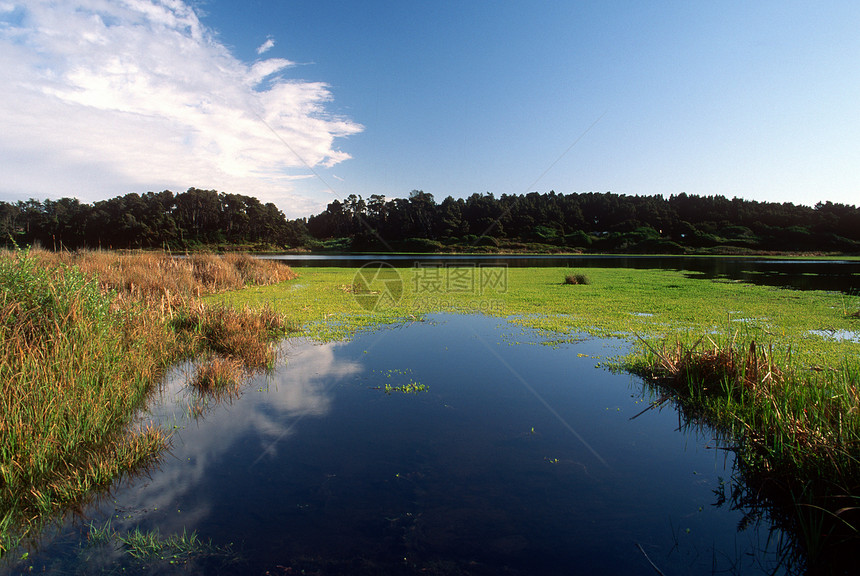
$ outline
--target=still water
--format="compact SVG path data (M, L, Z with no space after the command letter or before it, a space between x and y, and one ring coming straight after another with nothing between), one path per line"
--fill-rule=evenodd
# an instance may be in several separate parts
M175 430L171 453L147 476L121 482L107 497L83 511L83 519L70 520L21 566L61 573L364 574L655 574L652 563L666 574L769 573L776 567L778 534L763 523L749 523L719 497L731 485L732 457L708 431L685 426L669 403L635 417L653 401L637 377L613 373L600 365L610 356L625 353L625 342L590 339L554 347L541 345L538 336L499 319L464 315L433 315L420 322L363 333L350 342L318 344L296 339L283 344L279 369L249 382L241 398L211 406L200 419L188 417L187 365L172 374L148 416ZM231 552L177 559L132 559L115 543L96 546L87 542L88 523L102 526L109 518L116 533L157 529L162 536L192 532ZM385 392L385 386L425 385L426 390L413 393Z
M681 256L581 255L568 256L550 255L523 255L367 254L333 255L325 254L269 255L264 258L277 259L294 266L326 266L359 267L371 261L384 261L396 267L411 267L418 263L434 263L448 265L472 265L526 267L609 268L667 269L687 272L692 277L706 279L723 278L751 283L797 289L839 291L849 294L860 293L860 260L789 259L779 258L718 256L714 257Z

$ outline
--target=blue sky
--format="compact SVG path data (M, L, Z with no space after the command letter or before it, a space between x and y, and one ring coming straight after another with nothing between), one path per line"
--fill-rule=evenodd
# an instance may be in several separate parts
M0 0L0 71L9 83L0 99L0 199L76 196L87 202L130 192L198 187L252 195L277 204L290 218L320 212L329 201L352 194L397 197L419 188L437 197L556 191L712 195L812 205L820 201L860 204L860 2L483 2L339 2L292 0L205 1L155 0Z

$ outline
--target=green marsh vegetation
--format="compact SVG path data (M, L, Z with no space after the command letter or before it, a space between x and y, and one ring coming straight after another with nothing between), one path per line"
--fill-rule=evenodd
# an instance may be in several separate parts
M688 421L704 423L713 428L736 454L735 471L740 481L733 491L733 505L764 515L798 539L786 552L793 562L839 573L848 573L850 559L860 539L860 364L856 346L838 364L820 364L796 359L791 346L760 344L765 340L738 330L732 333L704 336L693 341L689 338L664 339L656 345L643 340L644 350L627 362L627 369L645 376L660 393L675 398Z
M346 339L357 330L384 324L410 322L432 312L480 312L509 318L511 322L544 332L549 340L584 334L607 337L618 336L636 341L636 333L655 343L661 338L689 334L694 340L702 335L743 328L748 334L788 346L812 365L840 365L860 344L811 334L810 330L858 331L858 324L850 314L860 309L860 298L817 291L801 292L727 281L701 281L691 274L668 270L588 268L589 283L572 289L561 281L574 271L563 268L497 268L504 281L460 291L445 288L459 269L441 268L440 290L421 286L421 271L409 267L397 269L402 281L402 294L396 305L368 311L358 304L352 290L356 273L354 268L310 267L295 269L299 278L273 286L257 286L207 297L207 301L254 308L270 305L275 312L286 313L307 336L318 340Z
M131 573L135 574L174 573L179 569L187 573L219 573L225 571L236 573L237 568L243 563L243 559L232 543L217 546L211 539L204 539L196 532L182 528L180 532L163 533L158 528L144 529L138 526L131 528L115 528L111 519L102 523L86 522L80 527L81 541L78 546L67 548L61 557L52 558L49 564L34 563L29 553L23 553L16 561L9 562L12 572L16 574L44 572L68 574L110 574Z
M254 283L278 282L295 276L289 267L235 255L223 258L205 254L181 260L162 254L92 252L66 253L18 251L0 253L0 413L0 556L40 530L49 519L83 501L121 475L133 473L154 461L168 445L168 433L155 426L141 426L134 417L167 368L177 360L205 354L213 363L222 360L242 371L267 368L273 362L269 341L285 333L291 327L284 317L266 309L228 308L203 303L197 296ZM197 379L215 386L225 379L215 367L213 376L203 375Z
M217 546L210 540L202 540L195 531L189 532L184 529L181 534L162 535L158 529L142 530L138 527L125 532L114 530L109 519L104 525L89 524L87 535L87 547L81 560L88 563L91 559L90 554L99 552L103 547L107 546L136 561L151 563L159 561L170 564L186 564L195 559L208 558L220 558L228 561L237 559L231 545Z
M353 332L380 324L417 321L431 312L477 312L507 317L510 322L538 330L552 344L584 336L617 337L631 341L632 353L613 362L612 367L643 375L659 396L674 399L689 421L710 426L737 456L735 472L739 481L733 500L762 511L797 538L797 551L811 562L833 563L860 540L860 346L860 297L820 291L796 291L725 280L704 280L678 271L588 268L589 283L578 283L575 289L558 280L577 273L559 268L507 268L504 281L468 291L428 290L422 283L424 270L401 267L402 296L394 306L369 312L358 305L350 292L356 270L345 268L304 268L296 280L274 286L257 287L216 297L234 304L257 306L267 303L299 322L309 337L324 340L348 338ZM445 286L457 269L441 268L441 286Z

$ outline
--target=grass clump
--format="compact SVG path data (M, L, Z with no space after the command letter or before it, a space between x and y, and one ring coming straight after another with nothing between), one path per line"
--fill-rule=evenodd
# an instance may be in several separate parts
M564 279L563 284L568 285L586 285L591 283L589 278L587 275L579 273L571 273L566 275Z
M243 364L238 360L231 357L213 356L199 365L192 380L192 386L196 389L205 394L233 396L237 394L245 374Z
M193 301L175 310L169 323L172 327L189 335L191 341L188 345L196 349L213 352L238 361L250 368L266 368L271 366L274 360L274 354L270 344L272 339L291 330L292 326L283 316L276 313L267 307L255 310L245 307L237 309L221 304L210 305L201 301Z
M121 474L131 473L153 462L167 445L168 436L161 428L135 426L134 417L167 367L175 361L201 353L225 358L213 368L201 370L197 378L207 390L237 384L241 371L265 368L274 362L270 341L290 328L283 317L268 310L234 309L203 304L195 297L198 292L219 291L253 282L274 282L295 276L288 267L267 262L262 268L235 254L216 263L216 257L198 256L184 260L153 254L122 255L100 252L69 254L21 251L0 253L0 492L0 556L28 536L37 533L46 520L70 506L85 500L94 490L106 487Z
M775 351L772 346L763 347L753 338L738 338L736 334L719 342L708 336L686 345L677 339L654 345L642 340L645 350L630 367L673 395L689 418L704 422L721 432L736 454L736 469L746 489L741 491L745 509L767 509L776 524L795 535L801 562L839 569L860 536L860 369L850 364L825 369L801 365L788 351Z
M80 560L88 564L92 563L91 551L98 551L104 547L110 546L121 555L117 565L110 567L122 572L127 568L141 568L140 563L160 565L185 565L186 570L200 568L192 561L220 559L222 564L229 564L237 559L231 545L222 546L216 545L210 540L203 540L196 531L188 532L184 527L181 533L163 535L158 529L144 530L138 527L122 532L114 529L109 520L102 525L89 523L87 535L87 548ZM131 560L131 566L121 560L122 555Z
M175 560L186 559L196 555L232 553L229 548L222 549L217 547L210 541L205 542L200 539L196 531L189 533L184 530L182 534L162 536L158 529L144 531L138 527L124 534L114 532L112 536L118 540L126 554L138 560L154 558Z
M784 480L803 477L813 482L836 486L860 494L860 370L850 365L825 369L815 366L802 366L785 350L782 354L771 346L763 347L753 338L739 338L737 334L720 342L705 336L686 346L677 338L671 346L664 340L659 348L644 341L646 350L630 367L674 392L684 404L716 427L730 432L739 444L741 457L772 478Z

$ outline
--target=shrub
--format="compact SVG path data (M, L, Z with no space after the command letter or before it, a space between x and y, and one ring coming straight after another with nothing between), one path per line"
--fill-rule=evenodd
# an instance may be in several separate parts
M565 278L563 283L566 285L583 285L590 284L590 280L587 275L583 274L568 274Z

